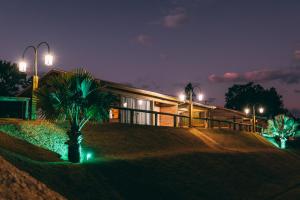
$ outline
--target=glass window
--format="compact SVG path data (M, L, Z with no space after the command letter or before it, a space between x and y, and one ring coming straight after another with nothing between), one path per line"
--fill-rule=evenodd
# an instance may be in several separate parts
M122 97L121 100L121 105L124 107L141 110L151 110L151 102L148 100L131 98L129 97ZM151 114L149 113L134 111L134 114L133 123L138 124L151 125ZM124 123L130 123L130 111L123 111L125 110L121 111L121 122Z

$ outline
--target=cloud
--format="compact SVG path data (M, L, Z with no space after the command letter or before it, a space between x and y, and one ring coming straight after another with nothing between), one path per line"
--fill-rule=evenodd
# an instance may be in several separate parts
M139 44L143 46L148 46L148 47L153 45L153 38L150 36L145 34L142 34L138 35L135 39L135 41Z
M171 10L169 14L165 16L164 17L162 21L162 25L166 28L170 28L171 29L179 27L187 22L188 18L185 9L181 7L178 7L172 10Z
M300 94L300 90L299 89L295 89L294 92L295 93Z
M294 68L280 69L265 69L246 72L245 73L227 72L222 75L217 75L213 74L208 77L209 81L218 83L229 82L247 82L251 81L256 82L263 82L278 81L287 84L295 84L300 82L300 68L298 67L292 67Z

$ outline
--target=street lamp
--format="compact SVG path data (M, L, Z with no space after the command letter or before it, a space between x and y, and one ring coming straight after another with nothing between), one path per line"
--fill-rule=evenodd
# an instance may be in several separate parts
M250 109L249 108L245 108L244 111L246 114L247 116L250 112Z
M262 113L260 114L264 113L264 108L262 107L259 108L259 113Z
M45 65L50 66L54 65L53 64L53 56L50 54L46 54L45 57Z
M193 87L191 83L190 83L186 86L185 91L189 97L188 96L189 100L189 127L192 127L193 110L193 101L194 89L198 88L200 91L198 95L197 96L197 97L199 101L203 101L204 97L203 93L201 93L201 89L200 88L196 86L197 87ZM181 101L185 101L186 99L186 95L182 94L179 95L179 100Z
M45 56L45 65L49 66L53 65L53 56L51 55L50 48L49 44L46 42L42 42L35 46L31 45L26 47L24 51L23 50L22 60L19 64L19 71L24 72L26 72L27 68L27 64L24 59L26 54L27 50L32 49L33 49L34 53L34 67L33 69L34 73L32 83L32 90L31 109L31 119L36 119L36 108L37 98L35 92L38 87L38 74L37 70L38 66L38 51L41 46L44 45L47 47L47 53Z
M201 93L199 94L198 95L198 99L199 101L203 101L204 97L205 96Z
M26 62L22 61L19 63L19 71L22 72L26 72L27 64Z
M183 94L179 94L179 100L181 101L185 101L186 99L186 95Z
M252 131L255 132L256 130L256 107L254 104L252 107L252 115L253 127ZM250 114L250 107L249 109L248 107L244 109L245 114L248 115ZM264 113L264 109L263 107L259 107L258 111L260 114Z

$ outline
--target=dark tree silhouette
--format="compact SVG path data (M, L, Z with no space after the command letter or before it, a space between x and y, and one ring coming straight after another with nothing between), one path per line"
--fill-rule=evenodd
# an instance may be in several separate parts
M250 82L246 84L235 84L231 87L230 87L225 95L225 100L226 102L225 107L228 108L243 111L245 107L254 105L259 106L263 106L265 109L265 113L262 115L269 117L273 117L279 114L286 114L287 112L283 105L282 96L278 94L275 88L266 89L262 87L262 86L258 84L254 84L253 82Z
M19 90L29 85L29 81L27 78L26 73L20 72L18 69L17 64L11 63L6 61L0 60L0 96L12 96L16 95Z
M187 99L191 98L190 97L190 93L192 92L192 99L194 100L196 96L195 92L194 91L194 85L193 87L192 83L188 83L185 87L185 94Z

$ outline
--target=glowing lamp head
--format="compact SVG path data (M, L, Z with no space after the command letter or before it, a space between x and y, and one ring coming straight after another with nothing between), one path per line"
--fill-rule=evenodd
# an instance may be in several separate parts
M204 96L201 92L198 96L198 100L201 101L203 101L204 97Z
M264 108L262 107L259 108L259 113L262 113L260 114L264 113Z
M247 116L250 112L250 109L249 108L245 108L244 111Z
M53 56L51 54L47 54L46 56L45 54L45 65L50 66L54 65L53 64Z
M127 105L127 102L124 102L123 104L123 108L124 106L126 109Z
M25 61L21 61L19 64L19 71L22 72L26 72L27 64Z
M144 101L142 100L138 100L138 105L141 105L139 106L143 105Z
M185 101L186 97L184 94L180 94L179 97L180 102L181 101Z

